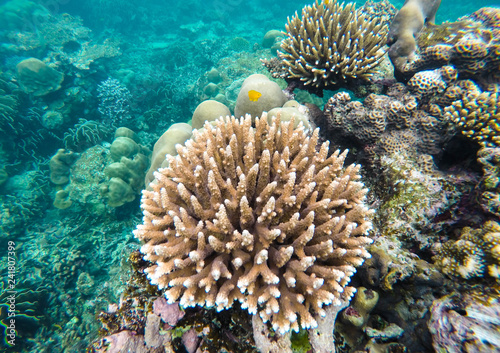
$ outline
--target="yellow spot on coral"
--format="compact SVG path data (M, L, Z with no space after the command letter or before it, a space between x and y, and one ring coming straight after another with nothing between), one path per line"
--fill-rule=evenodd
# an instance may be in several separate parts
M255 90L250 90L248 93L248 94L250 101L258 101L258 100L262 95L261 93Z

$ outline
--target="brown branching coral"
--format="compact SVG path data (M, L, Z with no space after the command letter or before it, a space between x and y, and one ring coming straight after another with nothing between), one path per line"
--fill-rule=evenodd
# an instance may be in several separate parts
M279 55L288 71L288 78L299 80L306 86L322 89L335 87L340 84L358 79L365 79L371 76L373 68L379 64L384 54L383 46L388 29L386 24L355 9L355 3L340 4L335 1L325 2L316 1L313 5L304 7L300 18L297 13L287 22L286 29L286 37L281 46L282 51Z
M436 244L436 254L433 259L438 267L446 274L464 278L481 277L487 272L491 277L500 278L500 224L493 221L488 221L480 229L473 229L469 227L462 229L459 240L451 240L442 244Z
M135 236L145 242L141 250L153 265L146 270L151 283L164 290L169 303L180 300L181 306L214 306L221 310L231 307L235 299L252 314L259 314L264 321L270 321L275 331L283 334L291 329L298 330L299 326L310 328L317 325L314 315L323 315L325 305L339 305L342 299L349 299L355 290L347 285L357 266L370 256L364 247L372 241L364 235L372 225L367 219L372 212L362 203L367 191L359 180L359 165L342 166L347 153L338 151L328 157L328 142L318 146L319 129L308 135L302 124L294 129L294 121L282 122L275 117L270 124L266 113L252 125L251 116L239 119L229 117L217 119L215 126L206 123L203 130L195 131L193 139L186 142L185 147L178 146L177 157L168 156L169 166L155 173L156 181L151 184L152 191L143 191L142 206L144 214L143 222L134 232Z
M445 119L451 121L456 124L463 134L479 142L482 147L496 147L500 146L500 94L496 92L481 91L477 86L473 85L466 89L461 100L454 101L451 106L445 107Z

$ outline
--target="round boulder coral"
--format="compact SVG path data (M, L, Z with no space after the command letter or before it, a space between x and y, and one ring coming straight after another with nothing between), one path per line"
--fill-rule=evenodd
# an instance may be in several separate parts
M309 136L301 123L294 129L294 121L280 122L279 117L269 123L265 113L252 128L252 117L218 119L215 126L209 123L182 146L178 146L178 156L168 156L169 166L155 173L156 183L151 183L152 191L142 191L143 222L133 233L145 243L140 250L152 265L145 270L152 284L164 289L167 300L172 303L179 300L181 306L215 306L219 310L231 307L235 299L252 314L259 314L264 321L270 321L275 331L283 334L292 329L316 327L315 315L324 315L323 305L340 305L340 300L350 298L355 290L347 285L357 266L370 256L365 247L373 241L364 235L372 225L367 219L372 212L362 203L367 191L359 180L359 165L342 166L347 152L336 151L328 158L328 142L318 145L319 128Z

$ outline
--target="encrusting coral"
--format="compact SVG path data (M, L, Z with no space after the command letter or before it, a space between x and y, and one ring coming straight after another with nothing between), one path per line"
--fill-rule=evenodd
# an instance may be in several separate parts
M336 140L343 138L349 143L359 143L370 156L397 152L410 151L433 155L439 155L441 148L449 139L444 121L437 118L419 108L415 96L409 93L405 87L400 84L396 84L391 87L386 95L369 94L363 102L353 100L348 92L339 92L332 96L324 106L324 116L330 129L329 135L334 136Z
M151 184L152 191L144 190L142 199L143 221L133 234L145 243L140 250L153 265L145 270L151 282L164 290L168 302L180 301L182 307L199 306L215 307L219 310L230 308L236 299L253 315L258 313L264 322L270 321L276 333L284 334L300 327L309 328L317 326L316 318L324 315L324 305L338 305L352 296L356 289L346 286L359 265L371 255L364 248L373 241L365 235L372 225L368 220L372 212L363 203L367 191L359 180L360 165L342 166L347 153L338 151L328 157L328 141L318 146L319 128L309 136L302 124L294 129L294 121L281 122L278 117L269 122L265 113L252 124L251 115L238 119L231 117L221 118L194 133L193 138L177 148L177 157L168 156L169 165L155 173L156 182Z
M500 94L496 92L481 91L478 87L472 85L462 96L462 99L454 101L451 106L445 107L445 118L455 123L459 128L463 134L479 142L482 147L496 147L500 146Z
M383 46L388 29L386 24L375 17L371 18L362 12L355 9L355 3L340 4L335 1L317 1L311 5L303 8L301 17L296 13L286 24L286 37L281 46L282 52L278 53L288 71L287 79L299 80L306 86L310 86L321 89L329 89L346 82L359 79L366 79L372 75L372 69L380 63L384 54Z
M417 47L416 38L421 30L425 23L433 23L435 19L436 13L442 0L406 0L403 6L398 12L394 18L390 26L390 30L388 36L388 43L390 47L388 54L396 70L401 71L408 60L412 59Z
M482 166L483 172L484 174L481 181L481 185L482 193L480 199L481 205L484 211L491 213L500 218L500 147L496 148L482 148L477 152L478 161Z
M462 78L471 77L491 79L492 76L498 81L499 64L500 60L500 28L500 8L485 7L480 9L468 16L464 16L455 22L448 22L438 25L427 23L412 41L413 48L411 54L405 54L395 58L394 50L395 44L390 48L389 55L397 70L405 74L413 74L424 69L434 69L444 65L453 65L458 71ZM392 27L389 36L391 38Z
M432 345L435 352L459 353L464 352L498 352L500 348L500 327L499 323L500 311L500 295L498 287L489 288L477 287L462 293L453 293L433 301L427 325L432 336Z
M484 275L485 271L491 276L496 278L500 278L500 224L493 221L488 221L479 229L473 229L469 227L463 228L459 240L451 240L443 244L436 244L435 250L436 254L433 259L438 267L440 267L443 273L463 278L480 277Z

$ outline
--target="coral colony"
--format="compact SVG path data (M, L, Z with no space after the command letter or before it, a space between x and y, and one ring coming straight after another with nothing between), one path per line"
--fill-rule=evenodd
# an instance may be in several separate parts
M358 4L314 0L302 7L280 0L264 7L261 2L174 2L166 8L161 2L134 3L121 0L88 0L88 7L75 2L58 2L56 7L29 0L10 0L0 4L0 237L5 259L0 296L1 352L181 353L500 352L500 8L478 8L471 2L446 3L435 0L407 0L398 11L388 0Z

